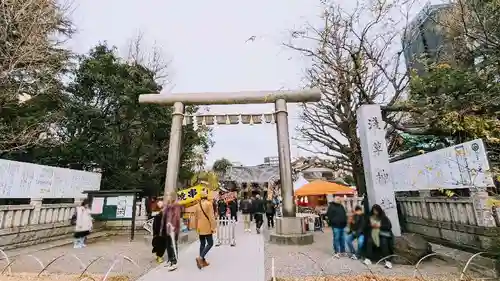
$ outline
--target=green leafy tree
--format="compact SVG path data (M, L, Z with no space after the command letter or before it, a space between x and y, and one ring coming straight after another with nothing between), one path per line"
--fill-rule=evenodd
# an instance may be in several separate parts
M400 105L399 110L411 112L413 122L419 124L419 128L408 129L393 123L400 130L410 134L425 142L421 143L412 142L407 138L404 143L418 149L431 148L433 141L447 146L478 138L482 138L485 142L489 153L489 157L493 167L500 165L500 89L498 81L500 74L500 35L498 26L500 3L496 1L476 1L454 0L444 15L436 19L436 24L442 31L446 44L450 47L442 62L426 62L427 70L425 74L419 76L413 73L411 78L409 99Z
M221 158L221 159L216 160L213 165L212 170L216 173L222 175L224 175L231 166L232 168L232 162L225 158Z
M35 0L31 1L15 0L7 0L0 3L0 149L0 157L14 159L27 157L26 152L36 146L51 147L57 140L53 138L55 132L53 124L62 118L62 105L66 102L65 97L62 93L61 75L64 75L68 67L68 59L71 53L61 47L61 43L73 33L71 24L67 17L64 7L59 6L56 0Z
M102 175L101 189L148 189L154 194L163 189L168 152L171 121L171 108L157 105L138 104L138 95L147 93L158 92L162 89L155 80L155 72L136 62L128 63L116 55L114 48L101 44L91 50L89 54L81 57L78 68L72 74L74 78L67 88L70 101L65 108L65 119L59 125L58 136L62 144L52 151L50 161L58 165L93 171L100 171ZM209 135L206 131L195 131L190 124L183 131L182 142L180 180L192 177L192 158L195 154L194 147L202 147L206 152L210 146ZM196 107L187 107L186 112L191 113L196 112Z

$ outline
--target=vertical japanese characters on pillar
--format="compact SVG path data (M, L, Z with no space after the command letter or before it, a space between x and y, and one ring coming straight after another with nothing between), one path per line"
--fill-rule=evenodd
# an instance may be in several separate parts
M379 105L363 105L358 109L357 118L364 169L368 198L370 205L378 204L384 209L391 221L393 228L394 235L398 236L401 234L396 205L395 196L388 156L384 125L381 114L381 110Z

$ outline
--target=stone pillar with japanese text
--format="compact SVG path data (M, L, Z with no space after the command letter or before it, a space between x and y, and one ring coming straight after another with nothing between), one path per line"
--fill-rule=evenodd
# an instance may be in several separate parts
M382 120L380 105L362 105L357 112L357 120L361 147L368 200L370 206L378 204L384 209L392 224L392 230L395 236L400 236L401 234L392 179L386 140L385 138L386 132L384 128L385 123Z

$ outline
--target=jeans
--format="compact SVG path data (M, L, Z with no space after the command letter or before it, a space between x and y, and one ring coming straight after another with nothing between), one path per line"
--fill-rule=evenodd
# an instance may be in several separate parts
M333 228L332 226L333 234L333 246L335 253L345 253L345 229L343 228Z
M364 235L361 235L357 237L353 234L349 234L346 238L346 242L350 252L358 256L359 256L362 248L364 244ZM357 241L357 249L354 248L354 243L353 243L356 239Z
M204 259L205 259L205 257L208 253L212 247L214 243L212 234L208 234L210 235L199 235L200 242L200 246L199 253L201 258Z

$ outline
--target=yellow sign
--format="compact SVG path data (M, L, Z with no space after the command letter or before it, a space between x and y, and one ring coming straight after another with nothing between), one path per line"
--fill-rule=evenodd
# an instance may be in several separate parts
M189 188L178 191L177 194L178 200L180 205L187 206L188 206L197 201L201 199L201 195L203 192L207 194L208 194L209 199L214 197L213 191L208 189L208 188L203 185L200 184Z
M487 199L487 206L492 207L500 207L500 201L499 199L491 198L491 197Z

